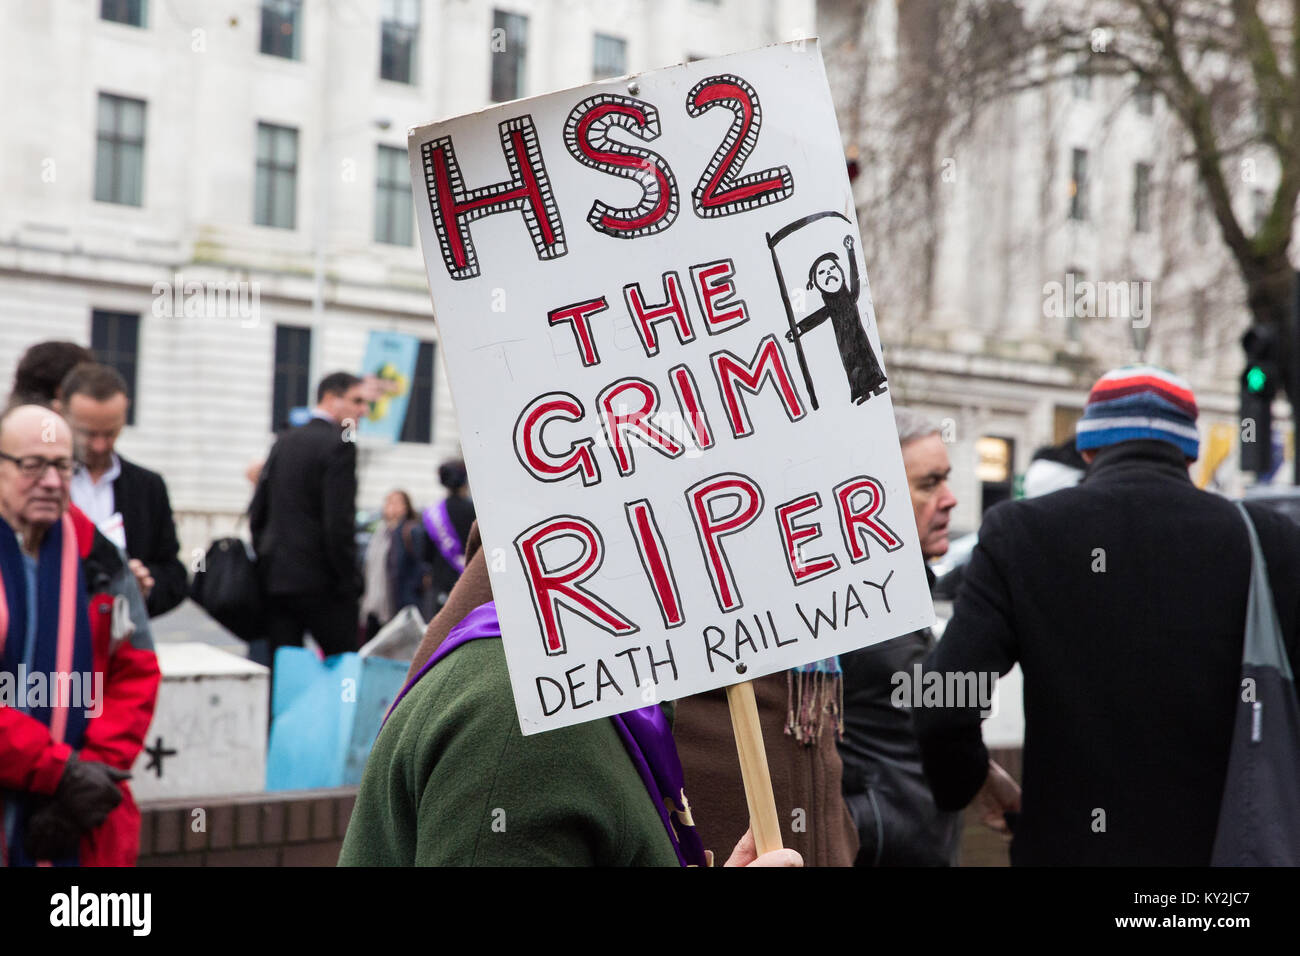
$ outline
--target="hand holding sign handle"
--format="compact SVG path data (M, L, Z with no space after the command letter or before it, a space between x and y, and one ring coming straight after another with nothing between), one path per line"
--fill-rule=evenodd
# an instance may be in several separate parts
M783 848L782 840L753 686L749 680L726 687L729 709L736 741L750 818L750 824L759 856Z

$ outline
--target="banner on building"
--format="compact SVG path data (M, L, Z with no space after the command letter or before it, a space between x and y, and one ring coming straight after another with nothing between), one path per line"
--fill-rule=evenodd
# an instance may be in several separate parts
M420 235L522 729L527 734L618 713L819 660L926 626L933 618L837 125L817 41L803 41L623 78L501 106L411 131L409 144Z
M418 355L419 340L413 336L387 331L370 331L361 373L375 396L369 413L360 424L361 435L397 442L400 438L409 404Z

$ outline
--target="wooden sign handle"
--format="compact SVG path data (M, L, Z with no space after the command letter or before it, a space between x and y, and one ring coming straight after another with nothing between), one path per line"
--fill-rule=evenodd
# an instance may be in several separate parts
M749 680L726 687L726 692L741 768L752 829L758 855L781 849L783 845L753 686Z

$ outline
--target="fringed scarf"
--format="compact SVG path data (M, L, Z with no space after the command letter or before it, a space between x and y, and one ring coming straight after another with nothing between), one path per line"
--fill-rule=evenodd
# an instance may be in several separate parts
M838 657L831 657L787 670L788 699L785 732L806 746L812 746L820 737L828 713L836 728L837 739L842 740L844 732L843 705L843 679Z

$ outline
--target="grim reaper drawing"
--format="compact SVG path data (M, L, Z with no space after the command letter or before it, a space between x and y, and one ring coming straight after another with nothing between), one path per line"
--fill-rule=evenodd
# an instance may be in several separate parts
M851 393L851 400L857 405L887 390L886 377L861 322L857 302L860 291L859 272L853 250L853 238L847 235L843 241L849 266L849 278L846 284L839 254L832 252L823 253L812 264L808 272L807 289L820 291L824 305L799 321L795 328L786 333L786 338L792 342L830 319Z

